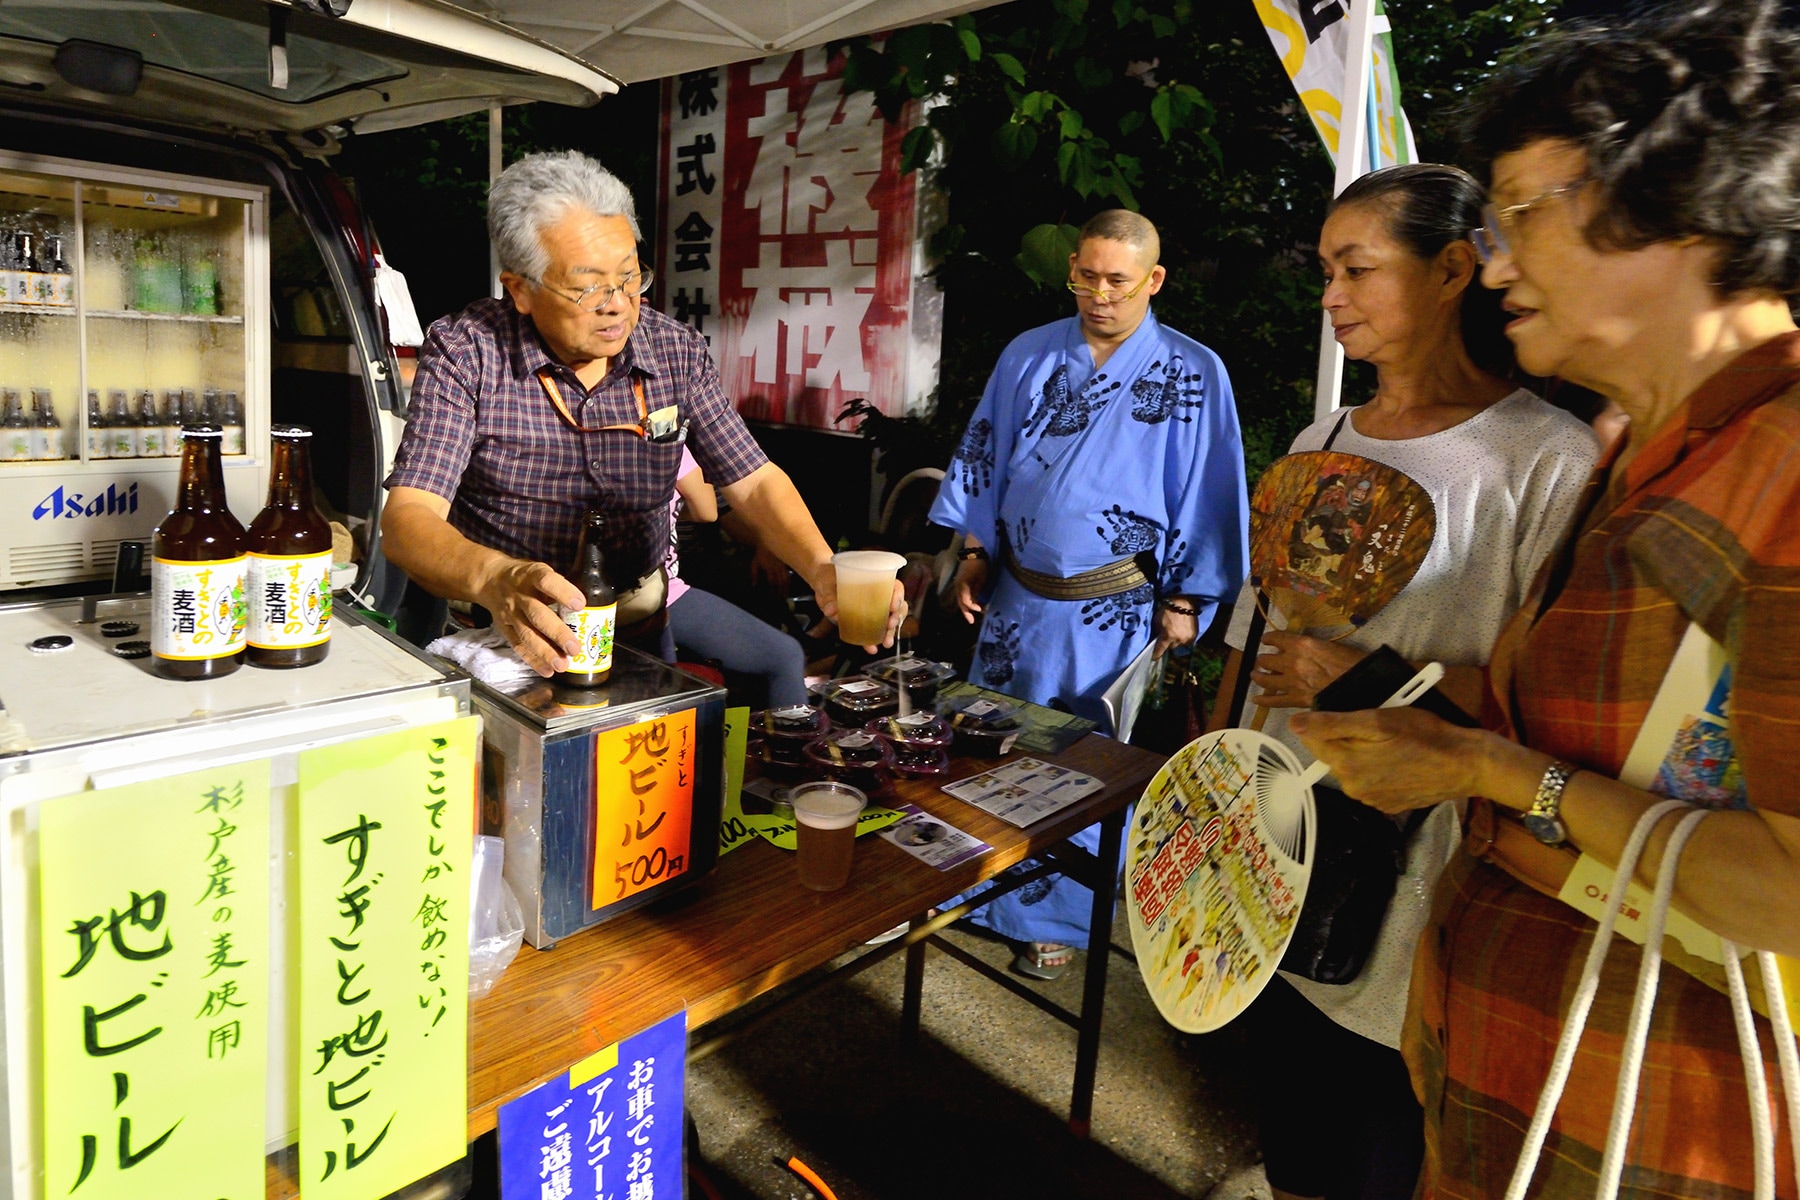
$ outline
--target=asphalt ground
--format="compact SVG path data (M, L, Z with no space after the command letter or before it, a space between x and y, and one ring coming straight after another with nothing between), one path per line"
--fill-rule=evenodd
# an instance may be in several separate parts
M842 1200L984 1197L1094 1197L1101 1200L1211 1196L1215 1200L1266 1198L1241 1072L1253 1068L1232 1033L1184 1035L1160 1019L1130 959L1112 953L1090 1140L1078 1139L1067 1126L1076 1032L934 950L927 959L921 1037L909 1048L900 1036L903 955L783 1005L770 1018L688 1071L688 1106L698 1134L697 1166L725 1200L805 1200L817 1194L783 1165L791 1155L809 1164ZM997 967L1011 962L1013 947L984 933L957 928L949 938ZM1031 985L1070 1010L1079 1008L1083 955L1060 979ZM1130 946L1122 907L1112 937L1117 946Z

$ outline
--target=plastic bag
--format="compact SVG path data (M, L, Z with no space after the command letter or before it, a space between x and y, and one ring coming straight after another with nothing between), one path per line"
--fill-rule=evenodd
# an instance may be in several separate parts
M404 275L389 265L381 254L375 254L375 280L377 299L387 316L390 343L395 346L421 346L425 338Z
M504 842L499 836L477 836L471 863L470 971L469 996L471 1000L479 999L490 991L517 954L523 938L524 924L522 908L512 890L502 877Z

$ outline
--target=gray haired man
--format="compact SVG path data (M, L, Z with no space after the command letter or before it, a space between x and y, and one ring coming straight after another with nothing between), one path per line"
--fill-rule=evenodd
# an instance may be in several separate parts
M488 221L507 297L481 300L433 324L427 334L382 518L386 555L432 595L479 604L523 659L544 676L565 669L579 646L555 607L581 608L583 594L561 573L573 562L583 514L591 508L606 513L615 586L622 584L620 637L666 651L660 567L668 542L669 505L684 444L725 500L751 525L759 540L808 581L828 616L835 616L836 588L830 550L788 476L765 458L723 390L701 335L642 303L653 277L639 262L636 211L627 186L589 157L572 151L528 156L508 168L489 190ZM897 587L888 643L905 607Z

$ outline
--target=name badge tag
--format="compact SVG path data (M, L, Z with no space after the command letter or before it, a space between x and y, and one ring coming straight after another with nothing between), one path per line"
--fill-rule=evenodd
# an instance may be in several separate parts
M650 440L656 442L666 442L674 439L679 427L679 414L677 405L669 405L648 414L648 435Z

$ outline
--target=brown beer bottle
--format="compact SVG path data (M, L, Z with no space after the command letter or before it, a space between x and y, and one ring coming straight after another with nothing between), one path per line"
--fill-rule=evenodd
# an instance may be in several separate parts
M254 520L247 534L249 623L246 659L253 666L275 668L307 666L322 661L328 654L332 605L331 585L332 535L326 519L314 504L310 454L311 429L297 425L277 425L272 428L272 468L267 505Z
M555 676L556 683L575 688L593 688L605 683L610 676L616 620L616 593L605 577L603 551L604 515L591 509L585 516L572 582L583 592L585 604L581 610L562 610L565 622L581 643L581 649L571 659L569 668Z
M173 679L208 679L230 674L241 665L247 628L245 530L227 508L221 461L221 429L203 425L184 430L176 506L154 531L152 570L152 664L157 673Z

